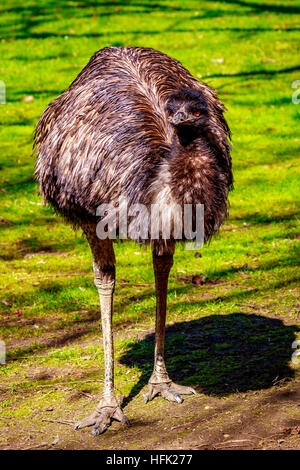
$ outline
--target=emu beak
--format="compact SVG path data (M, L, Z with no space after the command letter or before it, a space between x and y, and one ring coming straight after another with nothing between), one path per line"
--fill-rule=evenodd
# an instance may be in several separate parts
M181 111L176 112L178 113L173 114L175 115L169 117L169 122L174 125L177 125L188 120L188 116L185 112Z

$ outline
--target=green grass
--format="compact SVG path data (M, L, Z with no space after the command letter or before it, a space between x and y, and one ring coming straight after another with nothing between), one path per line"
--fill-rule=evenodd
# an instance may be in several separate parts
M201 257L195 258L195 252L177 249L169 287L167 345L170 374L181 383L193 384L198 390L210 395L225 396L241 391L266 389L277 380L295 375L297 367L290 362L292 341L299 336L299 301L297 289L299 285L299 125L300 105L292 104L292 83L300 78L299 53L299 2L234 0L226 2L198 1L138 1L85 2L45 0L20 2L8 0L0 8L1 25L0 40L0 79L6 83L6 104L0 104L0 208L0 293L1 337L7 344L7 364L1 368L1 386L4 390L3 415L16 418L11 435L18 436L18 419L32 416L41 405L67 400L61 388L41 395L41 386L74 380L76 389L81 390L78 380L93 380L89 387L95 394L103 375L103 352L99 345L99 313L98 298L92 279L91 255L85 239L42 205L33 176L32 137L34 126L46 105L66 88L77 75L95 51L108 45L153 47L179 59L195 76L217 89L220 97L228 109L227 118L232 131L235 188L230 197L230 216L217 237L201 250ZM133 398L146 383L152 366L155 297L150 252L131 243L116 245L118 286L116 290L114 323L116 330L116 382L119 392ZM189 279L195 274L207 277L203 286L195 286ZM35 99L27 103L21 99L30 95ZM23 394L25 389L34 392L28 397ZM43 379L43 369L49 372Z

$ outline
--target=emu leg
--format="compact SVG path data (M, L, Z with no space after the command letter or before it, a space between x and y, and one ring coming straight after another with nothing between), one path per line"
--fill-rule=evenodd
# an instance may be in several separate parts
M113 296L115 281L115 259L111 240L99 240L96 236L95 228L93 225L89 230L85 229L87 237L91 247L93 255L93 263L95 278L95 284L98 290L100 299L101 321L102 325L105 365L105 372L104 387L102 397L94 412L88 417L75 424L75 429L79 429L85 427L94 426L92 433L98 435L104 432L110 425L113 419L117 420L125 424L129 424L128 420L121 409L120 405L114 393L114 368L113 345L112 317L113 311Z
M183 401L181 394L195 394L196 392L190 387L178 385L172 382L168 375L165 364L164 355L165 327L167 300L167 289L169 273L173 263L173 256L175 245L170 245L161 256L157 254L154 248L153 253L153 262L155 278L156 292L156 318L155 341L155 346L154 369L151 377L148 383L148 391L144 397L146 403L151 400L158 394L170 401L175 401L179 403Z

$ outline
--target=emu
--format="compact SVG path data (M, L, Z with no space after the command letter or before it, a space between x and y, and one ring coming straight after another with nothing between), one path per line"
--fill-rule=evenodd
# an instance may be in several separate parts
M104 432L114 419L129 424L114 393L114 368L112 319L115 282L115 258L112 238L98 238L96 231L98 222L97 207L104 203L110 203L117 207L120 200L126 200L129 206L138 203L150 208L154 204L163 205L171 211L186 204L204 204L204 241L208 241L227 217L228 209L227 197L233 183L230 150L230 130L223 115L225 108L212 88L196 80L177 60L151 48L135 47L107 47L96 52L68 89L50 103L37 123L34 139L34 150L37 157L35 173L43 199L76 228L83 229L92 252L95 283L99 293L105 364L105 377L103 393L96 409L90 416L75 425L75 430L92 425L94 436ZM182 403L181 395L196 393L192 388L176 384L169 378L164 359L164 347L168 275L173 263L176 240L173 227L169 237L151 239L151 232L145 240L138 240L151 245L156 289L156 317L154 367L145 398L145 402L159 395L170 401ZM184 241L184 233L179 241Z

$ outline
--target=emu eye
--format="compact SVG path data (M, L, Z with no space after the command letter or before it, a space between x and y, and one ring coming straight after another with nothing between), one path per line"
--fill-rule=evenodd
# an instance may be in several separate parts
M198 117L199 115L200 117L201 112L200 111L196 111L195 110L194 115Z

